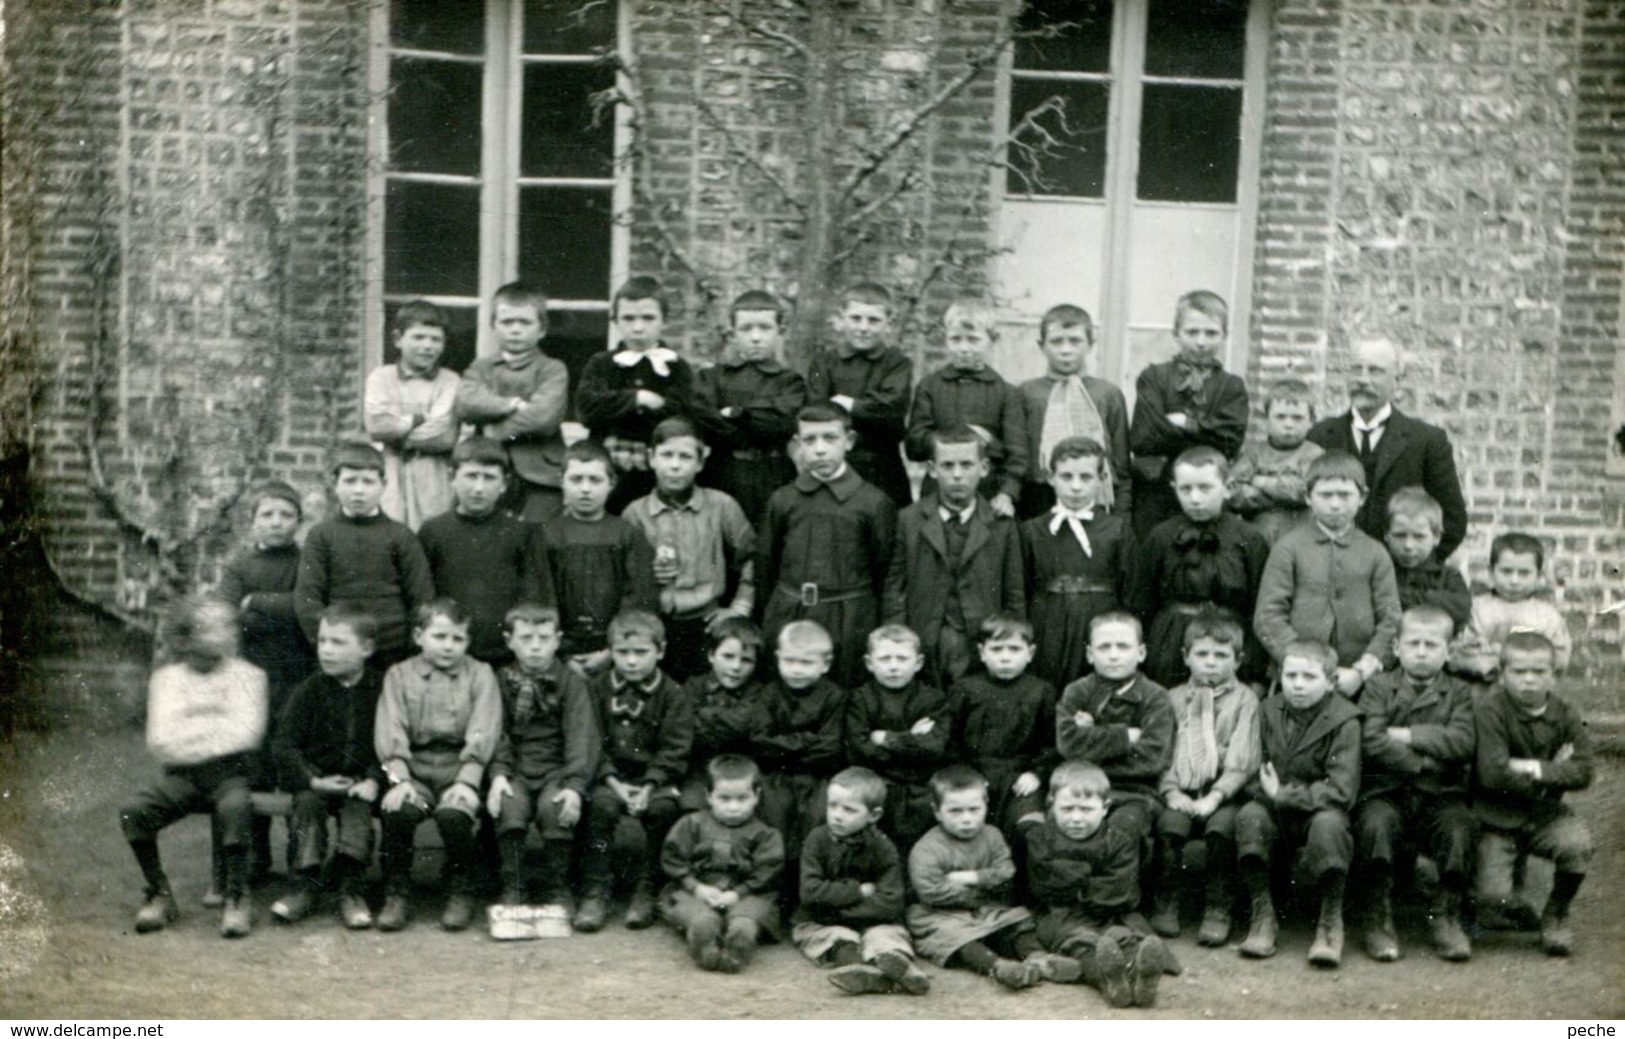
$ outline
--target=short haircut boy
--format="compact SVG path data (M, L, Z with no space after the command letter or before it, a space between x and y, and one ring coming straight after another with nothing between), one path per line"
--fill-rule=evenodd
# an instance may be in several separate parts
M980 436L967 426L959 425L932 431L930 435L933 459L938 447L950 445L974 444L977 448L978 458L987 459L986 445Z
M1055 444L1048 461L1049 471L1054 473L1063 462L1077 458L1098 458L1097 467L1103 478L1106 474L1104 462L1107 456L1106 448L1097 441L1089 437L1075 436L1065 438Z
M522 622L534 625L550 624L557 628L561 626L560 612L555 607L546 606L531 602L519 602L505 612L502 623L502 631L505 636L512 634L518 624Z
M850 766L835 774L829 781L829 786L838 786L854 793L866 807L872 810L884 807L887 797L887 785L885 780L871 769L860 766Z
M1218 322L1223 330L1229 331L1229 308L1224 299L1215 293L1205 290L1195 290L1182 295L1177 302L1174 323L1176 329L1181 326L1187 315L1194 312L1208 317Z
M1035 634L1033 625L1024 618L1008 613L995 613L985 618L978 631L977 642L979 646L992 642L1018 638L1030 645L1035 644Z
M413 627L417 632L429 627L436 618L443 618L456 626L467 626L471 620L470 612L457 600L447 596L442 596L433 599L419 606L415 612Z
M665 627L657 615L649 611L632 609L619 612L610 622L607 629L607 641L612 645L621 640L641 636L647 638L657 646L664 647L666 638Z
M385 471L385 462L382 454L368 443L353 441L343 441L332 451L329 469L329 477L336 480L343 469L370 470L379 473L381 478Z
M1305 475L1306 490L1312 493L1317 484L1323 480L1344 479L1352 481L1363 495L1368 490L1365 470L1359 459L1352 455L1341 451L1328 451L1311 462Z
M1315 395L1308 383L1299 379L1284 379L1273 384L1268 391L1265 400L1264 412L1266 417L1274 405L1278 403L1304 404L1308 410L1308 417L1312 423L1316 418Z
M848 286L842 293L841 304L843 308L852 303L883 306L890 312L894 305L892 293L884 286L872 281L862 281Z
M1173 478L1175 470L1181 466L1196 468L1210 467L1216 469L1221 481L1228 478L1231 466L1230 461L1217 449L1209 445L1199 445L1184 450L1175 459L1173 465L1169 469L1169 478Z
M968 298L954 301L944 310L942 321L945 330L971 329L984 331L990 339L998 339L997 325L993 309L980 299Z
M1404 610L1401 616L1399 630L1402 634L1408 625L1440 625L1445 629L1447 638L1453 638L1457 630L1456 621L1449 611L1436 604L1424 603Z
M1545 652L1552 656L1555 665L1557 650L1551 639L1541 632L1527 629L1514 629L1506 635L1501 648L1501 658L1504 665L1510 653Z
M1315 640L1298 639L1289 643L1280 657L1281 661L1294 657L1310 661L1319 665L1329 679L1333 677L1338 669L1338 659L1336 651L1327 643Z
M969 766L955 764L946 767L931 775L930 782L933 806L940 807L949 794L965 790L980 789L985 792L987 785L986 778Z
M1041 318L1039 340L1041 344L1047 340L1051 327L1072 326L1081 326L1089 340L1093 341L1095 337L1094 324L1088 312L1083 308L1070 304L1059 304L1046 311Z
M850 414L844 409L826 403L814 403L802 407L795 416L798 428L803 423L825 423L838 422L849 432L853 426Z
M445 311L437 305L418 298L402 305L396 312L391 323L391 331L398 336L416 326L437 328L444 332L449 329L449 322Z
M777 295L761 290L748 290L735 298L729 308L729 319L730 327L736 323L739 314L746 311L757 312L773 312L781 329L785 323L787 315L787 306Z
M622 302L653 300L657 303L662 321L668 317L668 305L663 285L660 280L651 276L642 275L631 277L618 288L611 301L611 315L617 315Z
M1435 536L1439 536L1443 529L1443 511L1440 503L1421 487L1412 485L1402 488L1395 492L1387 504L1387 515L1390 526L1394 517L1401 516L1425 519Z
M515 307L529 307L534 310L544 330L548 322L548 300L546 294L538 286L522 281L515 281L503 285L496 290L492 298L493 313L497 304L505 304Z
M921 638L913 629L901 624L887 624L871 630L867 637L867 652L873 653L881 642L894 642L912 646L917 654L921 652Z
M1244 648L1244 631L1242 626L1230 611L1222 608L1203 608L1186 627L1182 637L1182 649L1188 652L1198 639L1208 639L1232 647L1239 660Z
M704 438L692 421L682 416L673 416L663 420L655 426L650 435L650 448L652 449L670 440L682 438L690 438L695 440L703 450L707 447Z
M1048 786L1048 798L1052 802L1060 792L1070 792L1078 796L1107 798L1111 790L1110 780L1100 767L1088 761L1068 761L1063 763L1052 772Z
M1489 559L1491 567L1495 566L1503 554L1528 555L1533 557L1537 572L1544 569L1544 549L1542 543L1534 536L1520 532L1508 532L1497 536L1492 540Z
M760 790L762 784L760 769L751 758L737 754L721 754L711 759L706 765L706 787L708 791L714 790L720 783L727 782L748 781L753 789Z
M371 643L376 641L378 626L376 619L370 612L355 604L346 602L337 602L329 605L322 610L319 616L319 623L334 627L348 627L360 641Z
M760 628L748 618L737 616L729 616L707 631L707 654L713 653L730 639L738 641L742 648L755 651L760 649L763 642L763 634Z
M509 460L507 451L500 443L490 438L476 435L463 440L456 445L451 454L452 470L454 474L458 468L465 464L472 464L499 467L505 474L509 467Z
M815 621L801 619L788 622L778 633L776 648L780 650L788 650L796 652L822 653L827 656L833 655L834 649L833 639L827 630Z
M251 514L257 512L262 502L267 499L275 499L284 501L291 505L298 517L303 518L303 506L302 497L296 489L284 481L278 480L269 480L254 485L247 495L250 505Z
M1139 618L1133 614L1120 610L1113 610L1097 614L1090 619L1089 630L1091 641L1098 627L1107 624L1128 624L1135 630L1136 638L1143 641L1143 627Z
M566 449L564 455L564 466L566 470L572 462L579 464L601 463L612 482L616 479L616 473L611 456L606 448L596 440L583 440L570 445Z

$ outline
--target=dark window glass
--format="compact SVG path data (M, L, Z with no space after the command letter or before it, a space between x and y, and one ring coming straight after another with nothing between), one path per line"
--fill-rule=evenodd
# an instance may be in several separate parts
M549 296L567 299L602 299L607 295L610 272L610 245L612 222L610 189L533 187L521 189L519 209L519 278L539 284Z
M609 325L608 315L602 312L565 311L551 310L548 316L548 331L541 345L544 353L564 362L570 374L571 400L570 416L574 419L574 390L579 384L581 371L589 358L606 350Z
M1148 84L1144 87L1137 189L1139 199L1187 202L1235 202L1240 149L1240 119L1242 99L1241 89Z
M1150 75L1207 78L1239 79L1243 78L1247 0L1152 0L1149 8L1144 73Z
M596 0L592 2L571 2L567 0L526 0L524 16L524 52L528 54L586 54L598 52L614 44L616 37L616 3L612 0Z
M391 168L400 171L478 175L480 159L483 68L477 65L441 61L397 58L391 63L392 90L388 107Z
M446 333L446 345L440 361L441 366L461 373L475 357L477 341L478 311L475 307L443 307L449 323ZM399 353L395 346L394 317L404 301L391 301L385 303L385 335L384 363L392 364L398 361Z
M1105 83L1016 79L1012 82L1011 127L1013 131L1026 115L1057 95L1065 102L1064 114L1046 113L1035 121L1056 143L1045 145L1043 135L1030 129L1017 135L1018 142L1049 149L1047 154L1035 155L1013 145L1006 151L1012 168L1007 172L1006 189L1010 194L1058 195L1098 198L1104 195L1108 87Z
M390 0L390 38L393 45L404 48L469 54L484 53L484 0Z
M1029 0L1023 4L1017 27L1019 33L1014 52L1014 68L1026 70L1090 72L1104 73L1109 71L1113 9L1111 0Z
M609 177L612 172L613 146L613 121L611 111L606 109L595 119L590 95L613 85L613 71L606 66L592 65L531 63L525 67L522 124L521 175L528 177Z
M385 204L385 292L392 294L478 295L479 234L481 230L480 192L477 187L452 186L392 180L388 183Z

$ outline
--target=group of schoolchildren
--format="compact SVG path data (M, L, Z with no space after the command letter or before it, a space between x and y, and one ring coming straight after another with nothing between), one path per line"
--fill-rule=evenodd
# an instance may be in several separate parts
M786 313L773 295L749 291L734 302L728 355L698 374L659 338L666 307L657 282L635 278L611 304L619 346L588 361L572 399L592 438L565 444L569 375L542 351L547 300L519 283L498 291L491 316L501 349L458 376L437 367L447 323L432 304L402 306L393 328L400 359L368 377L364 426L376 443L335 447L331 468L338 509L295 545L303 497L284 482L255 488L250 549L232 561L210 597L180 603L163 633L171 661L152 674L147 732L164 777L123 809L122 826L148 884L135 929L162 929L178 912L155 842L161 828L190 812L211 812L223 934L250 933L250 888L271 858L253 790L291 791L289 889L270 911L291 924L334 895L345 927L395 931L409 925L415 831L432 818L445 849L443 928L470 925L483 868L500 877L494 936L560 936L604 927L618 876L628 876L627 928L670 922L702 969L734 972L781 930L846 993L927 992L919 959L987 974L1009 988L1081 980L1116 1006L1152 1005L1179 933L1183 863L1191 840L1205 844L1200 944L1226 944L1238 904L1248 920L1241 955L1275 954L1275 895L1289 874L1320 900L1309 962L1335 968L1342 954L1345 881L1364 891L1363 943L1375 960L1398 959L1392 890L1418 852L1435 867L1430 939L1443 959L1467 960L1471 926L1538 927L1548 953L1570 952L1569 907L1590 859L1590 832L1561 798L1591 782L1591 752L1578 714L1553 691L1570 649L1561 614L1537 597L1544 552L1532 536L1504 533L1491 548L1492 591L1476 597L1438 557L1442 509L1418 487L1391 496L1384 546L1355 525L1367 480L1359 459L1308 444L1313 392L1293 380L1273 386L1264 409L1267 438L1244 448L1248 392L1216 359L1228 331L1224 302L1207 292L1181 298L1174 323L1179 355L1140 376L1132 424L1118 388L1082 373L1095 331L1082 308L1053 307L1040 325L1048 373L1014 388L987 365L997 330L988 307L959 302L943 316L947 364L912 388L912 361L885 342L892 302L881 286L853 286L805 377L778 361ZM1523 898L1528 854L1553 859L1556 879L1540 915ZM367 901L376 819L384 901ZM921 499L913 503L903 454L926 464Z

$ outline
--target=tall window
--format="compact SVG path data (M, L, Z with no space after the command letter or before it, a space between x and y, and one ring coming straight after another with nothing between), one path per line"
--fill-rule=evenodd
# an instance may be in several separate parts
M1262 0L1027 0L1016 15L1022 29L1047 29L1052 35L1019 39L1005 80L1006 126L1016 136L999 179L1001 243L1008 249L997 265L998 286L1010 316L1003 351L1012 372L1041 372L1042 359L1033 348L1040 313L1057 302L1086 306L1101 324L1098 373L1122 382L1128 392L1141 367L1170 356L1173 303L1184 292L1203 287L1223 294L1232 306L1231 367L1244 360L1267 11Z
M394 0L375 6L373 88L381 100L374 152L382 161L374 177L371 255L375 261L368 362L394 360L387 323L400 304L422 296L448 309L453 317L445 364L460 370L482 349L492 291L518 277L542 286L551 300L546 350L575 367L605 345L611 282L625 271L626 237L613 218L625 202L613 165L618 132L611 114L595 112L592 95L613 85L614 73L599 57L617 41L619 14L614 0L578 4L549 0Z

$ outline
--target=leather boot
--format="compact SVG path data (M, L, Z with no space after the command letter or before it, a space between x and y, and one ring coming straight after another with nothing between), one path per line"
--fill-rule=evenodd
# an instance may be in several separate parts
M1392 918L1391 898L1392 874L1386 864L1379 864L1378 869L1374 871L1373 884L1364 920L1364 946L1369 958L1381 962L1393 962L1400 958L1399 945Z
M1461 924L1460 918L1462 899L1460 889L1447 884L1437 889L1430 912L1430 929L1433 947L1439 957L1450 962L1465 962L1471 958L1471 943Z
M1267 958L1275 955L1278 926L1270 891L1268 871L1264 864L1255 860L1249 860L1242 863L1241 872L1251 900L1251 919L1248 935L1239 948L1241 955L1251 958Z
M1321 906L1314 939L1309 950L1308 960L1311 965L1324 968L1337 968L1340 964L1344 938L1343 911L1343 898L1346 875L1338 869L1323 874L1320 884L1321 892Z

